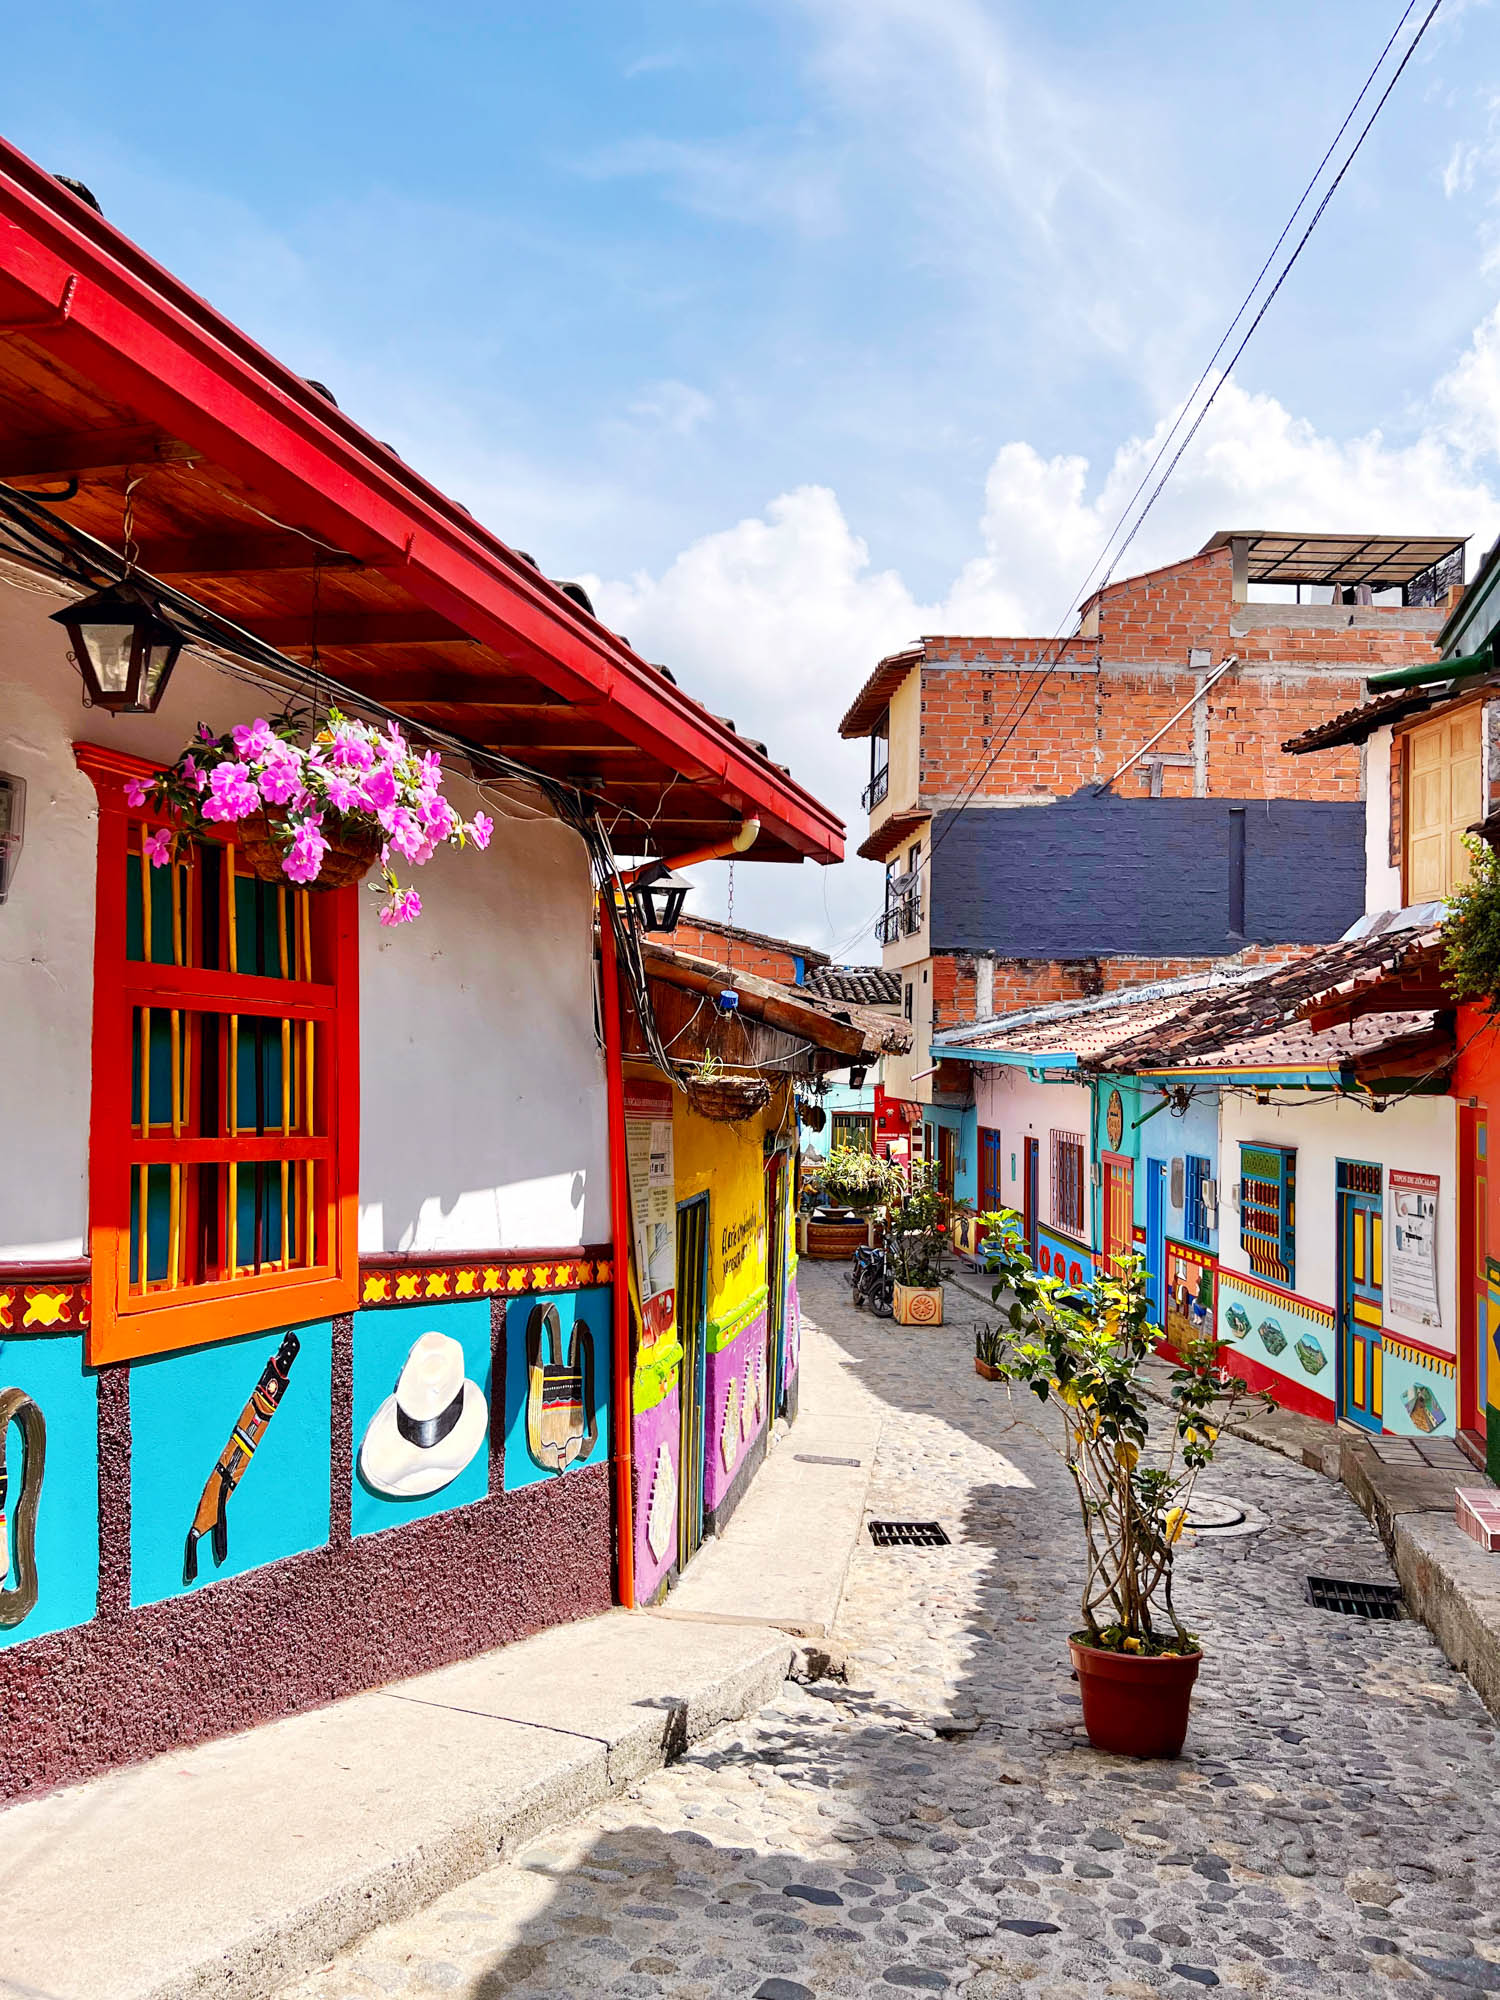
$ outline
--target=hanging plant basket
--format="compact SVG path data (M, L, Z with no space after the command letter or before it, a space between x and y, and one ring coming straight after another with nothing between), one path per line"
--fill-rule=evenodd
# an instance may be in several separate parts
M799 1107L799 1121L805 1129L815 1132L820 1132L825 1128L827 1121L827 1111L823 1106L809 1103L801 1103Z
M702 1116L716 1122L735 1123L749 1119L767 1106L771 1097L771 1084L761 1077L720 1078L710 1080L691 1078L686 1081L685 1092L694 1109Z
M305 886L315 889L343 889L360 883L378 860L385 837L381 830L338 825L325 817L324 834L328 842L317 877ZM288 880L283 865L292 837L287 813L274 809L256 813L238 823L237 831L240 848L250 870L262 881L285 886Z

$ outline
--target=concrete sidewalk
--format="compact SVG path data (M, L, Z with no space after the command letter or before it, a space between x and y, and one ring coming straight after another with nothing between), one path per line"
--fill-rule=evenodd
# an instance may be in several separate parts
M831 1631L862 1515L883 1407L850 1376L833 1345L808 1326L802 1350L804 1416L780 1441L719 1541L708 1542L665 1610L608 1614L547 1632L482 1657L143 1764L0 1812L0 1997L9 2000L243 2000L271 1993L387 1921L411 1913L551 1825L568 1820L668 1761L704 1733L765 1706L795 1665L798 1634L820 1637Z

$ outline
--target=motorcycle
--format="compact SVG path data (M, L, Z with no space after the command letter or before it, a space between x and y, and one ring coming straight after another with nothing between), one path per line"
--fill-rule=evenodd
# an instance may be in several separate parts
M894 1276L882 1247L862 1246L855 1251L853 1265L847 1277L853 1289L853 1302L857 1309L872 1311L878 1318L892 1318L894 1309Z

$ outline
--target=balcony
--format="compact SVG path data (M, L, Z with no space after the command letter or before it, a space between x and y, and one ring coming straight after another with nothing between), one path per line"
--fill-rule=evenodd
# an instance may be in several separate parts
M892 904L878 920L876 930L877 940L883 944L891 944L903 937L912 935L920 929L922 920L921 897L918 892L911 892Z
M884 801L888 794L889 786L889 765L877 771L867 787L863 791L861 801L863 809L868 813Z

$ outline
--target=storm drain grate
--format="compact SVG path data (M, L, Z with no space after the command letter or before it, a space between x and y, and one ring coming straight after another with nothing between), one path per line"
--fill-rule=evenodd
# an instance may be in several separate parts
M950 1539L940 1524L935 1521L905 1521L871 1520L869 1525L872 1542L877 1547L937 1547L949 1545Z
M1403 1606L1400 1585L1313 1576L1308 1577L1308 1597L1314 1607L1371 1620L1389 1620L1401 1618Z

